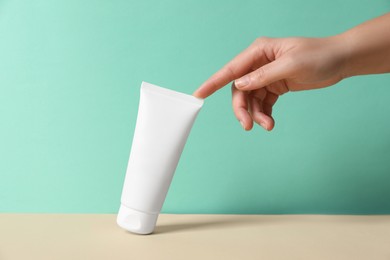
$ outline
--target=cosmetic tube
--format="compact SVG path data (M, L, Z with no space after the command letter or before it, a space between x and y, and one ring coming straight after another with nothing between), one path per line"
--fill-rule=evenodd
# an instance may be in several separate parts
M181 154L195 119L203 104L203 100L190 95L159 87L142 81L140 93L140 99L137 120L121 198L121 204L117 218L117 225L131 232L141 234L151 234L154 229Z

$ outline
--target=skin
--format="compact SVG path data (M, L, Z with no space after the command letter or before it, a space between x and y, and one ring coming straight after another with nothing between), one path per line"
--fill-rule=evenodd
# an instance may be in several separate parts
M366 22L341 34L324 38L272 38L262 37L255 40L249 47L239 54L200 86L192 95L201 98L206 98L232 81L232 103L234 114L245 130L251 130L255 122L270 132L274 127L275 122L272 116L272 108L280 96L287 92L323 88L333 85L346 78L358 75L386 73L390 73L390 13Z

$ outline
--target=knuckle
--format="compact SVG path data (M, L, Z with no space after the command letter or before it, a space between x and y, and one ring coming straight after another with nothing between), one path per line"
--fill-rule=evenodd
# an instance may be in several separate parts
M227 64L226 67L227 72L228 70L229 80L230 81L231 81L237 78L236 74L237 76L237 73L236 72L231 65L232 64Z
M283 58L283 62L287 65L285 66L295 66L299 65L300 60L299 56L295 55L288 55Z
M226 67L227 71L228 70L230 74L230 80L236 79L237 78L236 76L236 72L230 64L229 63Z
M255 74L255 80L258 81L263 82L265 78L266 74L265 68L264 67L260 67L260 68L256 70L254 74Z
M270 38L268 37L262 36L257 38L256 38L254 42L255 45L263 44L268 41L269 41Z

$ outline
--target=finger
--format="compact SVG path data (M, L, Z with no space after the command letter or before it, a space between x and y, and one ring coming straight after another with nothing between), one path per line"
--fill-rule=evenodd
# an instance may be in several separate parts
M272 110L273 106L276 102L277 101L279 96L275 94L268 91L266 96L264 100L263 101L263 110L265 114L271 117L272 117Z
M256 70L247 74L240 78L235 80L235 85L239 90L248 91L261 88L271 84L277 81L291 77L293 75L295 66L291 62L286 59L280 59L264 65Z
M268 61L264 51L265 46L267 41L263 40L263 44L257 40L246 49L238 55L221 69L213 75L198 88L193 94L195 96L199 98L205 98L209 96L230 82L245 75L256 67L260 66L264 64Z
M271 115L272 111L272 105L265 103L267 102L271 102L271 99L274 100L274 98L272 95L267 101L267 97L269 93L263 88L262 88L251 93L249 100L250 100L250 110L252 118L256 123L260 125L265 129L269 131L273 129L274 127L274 120Z
M236 117L239 121L244 129L248 131L252 129L253 125L253 121L248 111L248 94L245 92L240 91L235 88L234 84L232 84L232 105L234 113Z

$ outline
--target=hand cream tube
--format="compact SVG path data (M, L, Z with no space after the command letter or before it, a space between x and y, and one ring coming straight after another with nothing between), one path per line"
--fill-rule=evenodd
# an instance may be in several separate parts
M162 207L181 154L195 119L203 104L203 100L189 95L159 87L142 81L140 96L140 100L137 121L121 199L121 204L117 218L117 222L119 226L129 231L140 234L148 234L153 232L160 211Z

